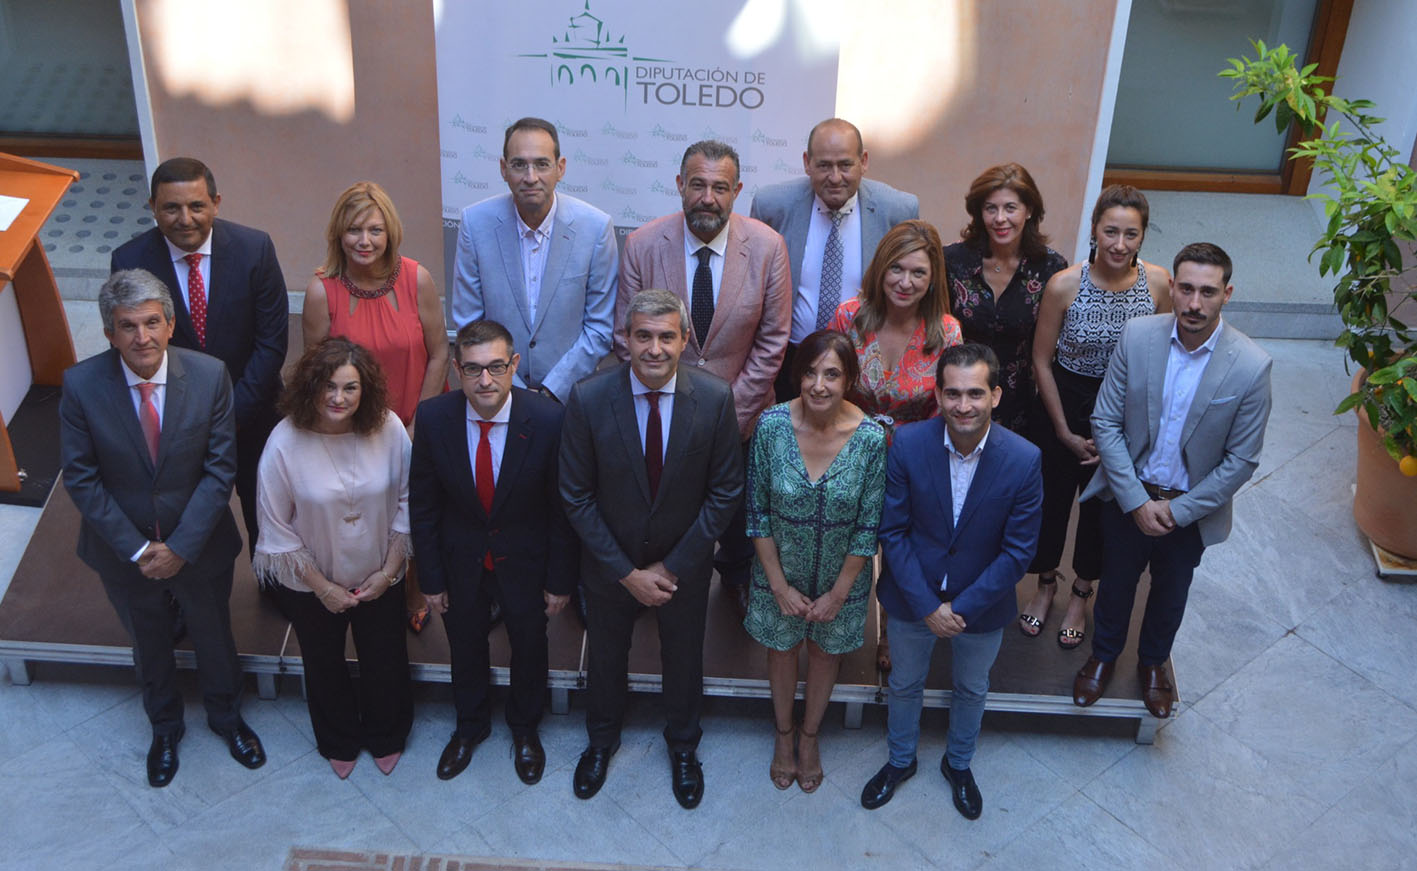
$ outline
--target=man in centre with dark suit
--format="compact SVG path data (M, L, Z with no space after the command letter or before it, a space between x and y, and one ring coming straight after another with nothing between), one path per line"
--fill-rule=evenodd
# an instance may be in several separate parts
M623 326L631 298L642 289L663 288L683 299L692 316L683 363L718 376L731 384L744 455L759 414L774 401L773 383L782 364L791 323L792 290L787 251L781 237L763 222L733 213L733 204L742 187L737 151L722 142L707 140L691 144L684 153L677 181L683 211L652 220L626 238L619 283L617 322ZM746 612L753 547L746 534L746 510L741 504L721 538L715 566L740 620ZM631 359L625 333L616 330L616 354L623 360Z
M450 649L457 725L440 758L436 775L447 781L465 770L476 746L490 735L488 634L492 601L499 602L511 649L511 681L504 716L512 734L514 769L524 783L535 784L544 772L545 754L537 733L543 711L548 672L547 621L565 606L574 580L576 541L560 503L557 461L563 412L558 403L512 384L521 360L509 331L497 321L479 320L463 325L454 341L461 391L427 399L418 407L409 478L411 526L415 549L420 555L420 584L431 611L442 614Z
M1142 700L1153 717L1168 718L1176 699L1165 665L1184 614L1192 577L1206 547L1225 541L1231 529L1231 499L1257 468L1271 405L1269 356L1245 335L1221 319L1221 310L1233 292L1230 256L1211 242L1183 246L1173 262L1172 312L1128 320L1112 355L1091 418L1101 468L1079 498L1102 498L1103 559L1096 609L1092 655L1074 678L1073 701L1088 707L1104 694L1127 638L1140 574L1148 569L1150 584L1137 649Z
M160 164L152 176L149 204L157 226L118 247L111 256L111 271L141 268L160 278L169 289L176 313L172 345L213 355L225 364L233 386L237 465L235 483L251 549L258 540L256 513L256 477L260 455L279 417L274 408L282 387L280 371L287 352L289 307L286 286L272 241L267 233L217 218L220 199L212 171L198 159L177 156Z
M989 685L989 672L1000 649L1003 628L1016 618L1015 588L1036 552L1041 516L1042 490L1040 450L1024 438L990 421L1001 397L997 358L988 346L969 343L945 349L937 364L935 392L941 415L897 429L888 456L886 493L880 532L883 560L877 595L888 616L894 666L889 674L888 729L889 760L863 788L861 805L872 810L888 802L899 784L915 774L923 691L937 638L951 642L952 680L947 750L940 764L956 809L969 820L980 817L983 802L971 768Z
M184 733L183 703L176 679L169 596L183 608L195 652L209 727L226 739L232 757L250 769L266 762L261 742L240 717L241 679L228 611L234 560L242 546L229 503L236 470L232 391L224 365L212 357L168 345L175 327L173 301L163 282L144 270L113 273L100 291L99 308L111 349L72 366L65 374L60 410L63 482L82 518L78 544L79 557L98 573L108 597L134 645L134 661L153 735L147 759L148 782L153 788L166 786L178 770L178 745Z
M566 158L561 154L556 127L546 120L528 117L513 122L506 130L500 172L511 191L468 206L462 213L456 256L451 309L458 327L483 317L506 325L523 357L514 382L563 402L573 384L592 373L611 348L619 254L610 216L590 204L555 190L566 170Z
M600 790L619 744L627 694L628 655L634 624L643 607L654 608L658 622L672 789L679 804L688 810L699 805L705 785L696 753L700 730L706 607L714 544L741 503L744 473L733 393L726 382L696 367L680 365L690 330L690 313L681 299L666 290L643 290L629 301L624 326L630 362L579 383L568 401L560 455L561 494L582 545L582 578L587 592L589 679L586 726L590 743L575 769L574 792L585 800Z
M804 177L763 187L755 194L749 214L781 233L788 247L793 293L790 339L775 387L778 402L796 398L800 389L790 376L797 345L810 333L828 326L838 305L857 296L863 274L884 234L900 222L919 217L918 197L865 177L869 160L859 128L847 121L833 117L812 127L803 156Z

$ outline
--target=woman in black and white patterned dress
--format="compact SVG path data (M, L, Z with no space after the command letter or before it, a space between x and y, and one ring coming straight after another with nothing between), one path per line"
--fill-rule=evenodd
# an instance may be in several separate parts
M1111 185L1102 191L1093 210L1089 259L1059 272L1047 283L1039 311L1032 353L1040 407L1034 414L1034 437L1043 452L1044 501L1039 546L1031 571L1038 574L1038 591L1019 617L1019 630L1031 638L1040 634L1057 589L1058 570L1073 502L1096 470L1100 460L1091 436L1090 416L1111 355L1125 323L1134 317L1170 311L1170 274L1163 268L1138 259L1148 222L1149 208L1143 193L1128 185ZM1084 639L1086 600L1091 597L1102 566L1098 503L1094 500L1080 505L1073 552L1074 579L1057 641L1065 649L1075 649Z

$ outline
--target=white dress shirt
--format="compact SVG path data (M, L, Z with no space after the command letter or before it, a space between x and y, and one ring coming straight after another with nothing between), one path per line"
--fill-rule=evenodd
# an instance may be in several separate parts
M152 395L152 401L157 411L160 431L165 412L165 389L168 371L168 358L165 351L157 370L151 378L144 379L131 370L120 356L120 366L130 393L132 402L141 427L141 415L142 397L137 385L150 382L156 385ZM149 543L145 542L129 559L135 563L147 549Z
M500 467L504 453L509 425L512 397L509 392L507 397L500 409L489 419L483 418L473 407L470 401L466 403L466 429L469 458L473 473L474 483L476 483L477 450L481 439L481 428L478 421L489 420L494 424L489 431L488 438L491 454L494 487L500 476Z
M632 370L630 374L630 379L637 422L640 445L643 453L646 446L646 432L650 401L646 395L653 390L641 382ZM660 448L662 459L667 452L677 379L677 372L667 383L658 389L661 394L658 400L658 407L660 411L662 443Z
M826 242L832 226L829 209L819 197L814 197L813 209L804 246L798 285L794 296L790 342L797 345L816 329L820 282ZM838 210L845 213L838 230L843 252L840 296L838 304L857 297L863 273L861 245L861 221L858 208L858 195L854 195Z
M706 246L714 253L709 259L709 264L712 275L713 299L716 307L719 299L724 260L726 252L729 226L732 222L727 222L719 233L707 244L694 235L685 220L684 230L685 234L685 251L686 287L689 292L689 303L692 308L692 293L695 274L698 268L697 252Z
M190 299L188 287L188 280L190 268L185 258L190 253L203 254L198 267L201 275L207 298L209 309L212 295L211 280L211 265L212 233L209 232L207 237L199 248L192 252L182 250L164 237L172 259L178 285L185 306L190 313Z
M989 434L988 426L974 449L967 455L959 453L953 445L947 426L944 433L944 446L949 457L952 510L952 524L957 526L962 508L966 500ZM942 577L939 589L943 591L947 585L947 574Z
M535 326L541 285L547 263L556 209L556 200L553 193L551 208L539 226L535 228L529 227L516 210L524 280L529 320Z
M1164 488L1185 491L1191 488L1179 442L1199 383L1210 360L1224 324L1219 321L1215 330L1207 340L1194 351L1187 350L1181 342L1174 323L1170 342L1163 391L1163 406L1155 445L1139 473L1140 480Z

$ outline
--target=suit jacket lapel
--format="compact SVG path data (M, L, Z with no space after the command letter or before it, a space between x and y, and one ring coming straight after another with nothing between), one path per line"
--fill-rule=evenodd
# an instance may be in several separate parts
M498 479L498 485L494 492L492 514L496 514L508 497L508 493L514 488L521 468L528 454L533 432L530 415L525 402L519 402L513 396L510 419Z
M155 474L160 473L168 452L167 448L171 441L170 435L178 431L184 425L183 414L186 404L187 383L186 374L179 355L174 354L169 350L167 357L168 369L164 405L161 416L162 425L159 440L159 446ZM142 453L146 454L146 442Z
M868 187L864 182L859 186L857 203L860 220L860 234L862 250L861 261L863 272L875 254L875 246L870 244L870 240L884 235L885 227L876 233L877 225L880 220L876 212L876 204L870 195Z
M665 460L656 503L671 489L675 472L682 466L680 459L687 447L693 431L693 425L696 409L696 403L692 381L681 372L676 382L674 406L670 421L670 431L665 453Z
M522 267L520 239L517 230L517 217L514 204L509 202L509 213L503 216L494 231L502 257L504 273L508 278L511 295L517 306L528 332L533 328L529 314L525 289L525 279Z
M629 377L630 367L627 363L622 365L622 372L619 379L622 389L618 389L611 395L611 408L621 437L622 447L625 452L627 463L631 468L646 504L651 504L648 479L639 434L638 424ZM663 489L663 480L661 480L661 492ZM671 438L674 431L671 427Z
M104 400L110 404L109 418L116 421L127 436L135 453L150 473L155 471L132 399L131 389L127 384L123 373L121 359L116 349L110 349L107 353L111 355L111 367L109 371L109 382L103 386Z
M684 218L681 212L677 221L673 221L663 231L663 244L655 246L653 255L657 262L657 272L666 278L664 284L666 289L683 299L688 307L692 310L692 301L687 283L685 254ZM689 329L689 344L699 351L694 331Z
M434 441L450 453L454 478L452 485L454 491L464 503L467 510L479 518L486 519L487 515L477 494L473 470L475 458L471 453L476 448L469 442L467 418L468 411L466 399L462 402L448 405L441 425L442 435Z
M729 223L729 229L718 297L706 342L711 343L735 310L744 291L749 265L749 253L746 234L742 228L742 219L732 214Z
M930 457L936 461L926 463L932 489L937 497L946 527L951 530L951 538L953 538L953 499L948 452L943 443L944 433L943 419L937 416L931 420L933 446ZM938 449L937 455L934 448Z
M980 457L960 514L959 520L952 532L952 542L959 534L961 529L967 526L972 515L987 493L992 490L994 481L1002 465L998 445L987 441Z
M576 233L570 218L564 217L568 211L564 208L558 208L556 217L553 224L546 266L543 272L537 309L536 325L531 329L531 334L535 336L535 328L545 321L545 313L549 311L570 258L570 253L573 249Z
M1234 342L1227 340L1234 337L1229 330L1223 330L1201 376L1186 416L1178 446L1184 451L1185 446L1234 363L1236 356L1236 348Z
M805 197L800 199L787 212L782 235L788 241L790 266L794 282L800 278L804 260L806 239L809 233L815 205L815 193L808 183L805 187Z
M1145 337L1144 347L1146 356L1147 410L1148 446L1155 446L1157 442L1161 417L1164 412L1164 387L1170 349L1170 332L1175 319L1168 321L1162 321L1162 334L1157 337Z
M181 337L180 346L195 348L200 347L178 279L175 265L166 241L160 232L154 231L153 242L149 250L150 270L168 286L171 292L176 323L175 331ZM216 240L213 238L213 251L216 247Z
M237 297L232 289L240 284L239 266L234 260L228 231L221 221L216 221L213 228L210 260L209 281L207 288L207 323L209 327L227 322L228 312ZM212 344L213 339L221 335L221 330L208 328L207 332L208 346ZM200 348L205 346L193 345Z

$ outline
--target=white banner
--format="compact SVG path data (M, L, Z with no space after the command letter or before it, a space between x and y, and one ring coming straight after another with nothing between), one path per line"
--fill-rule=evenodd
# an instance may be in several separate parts
M759 186L801 176L806 134L814 124L834 114L838 56L836 43L808 26L804 1L768 0L687 5L638 0L541 0L494 4L435 0L437 65L444 220L455 224L464 206L507 190L497 170L506 126L522 116L542 117L556 125L568 170L557 189L587 201L609 213L618 227L633 227L682 207L674 181L684 149L695 141L717 138L739 151L744 188L734 210L745 215Z

